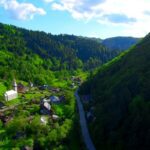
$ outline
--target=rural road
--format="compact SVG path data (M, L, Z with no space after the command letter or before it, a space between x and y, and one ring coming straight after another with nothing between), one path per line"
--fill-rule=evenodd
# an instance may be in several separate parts
M75 95L77 102L78 108L80 119L80 123L83 139L85 144L87 148L87 150L96 150L92 141L90 137L89 131L88 130L87 123L85 118L85 114L82 103L81 104L80 98L78 94L78 88L75 93Z

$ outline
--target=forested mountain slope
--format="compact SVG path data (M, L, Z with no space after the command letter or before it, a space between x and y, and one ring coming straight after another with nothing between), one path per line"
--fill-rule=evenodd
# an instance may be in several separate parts
M104 150L149 150L150 146L150 90L150 34L148 34L142 41L127 52L121 55L102 67L95 76L88 80L81 88L81 93L88 94L90 93L92 95L92 99L91 106L94 106L94 115L96 118L90 125L91 133L97 149Z
M136 44L137 44L137 43L140 39L141 38L126 37L111 37L113 38L108 38L104 40L102 40L102 44L108 48L108 49L113 51L115 50L119 51L123 51L128 49L132 46Z
M33 83L45 83L50 81L53 76L60 76L61 72L65 72L64 74L80 69L83 70L90 70L106 62L116 56L118 52L112 52L102 45L95 40L88 38L79 37L71 35L57 35L57 36L43 32L36 31L32 31L24 29L9 25L0 24L0 58L1 56L0 63L0 78L4 79L8 79L8 77L11 81L14 76L19 79L28 81L30 80L35 82Z
M54 57L59 60L61 64L63 63L67 64L62 68L73 69L82 68L87 70L92 69L106 62L114 57L119 53L116 51L113 52L109 50L99 42L98 41L93 39L94 38L89 38L71 35L57 35L47 34L43 32L23 30L19 29L23 34L23 36L27 44L27 47L31 49L32 51L37 53L41 56L45 58L49 58L54 59Z

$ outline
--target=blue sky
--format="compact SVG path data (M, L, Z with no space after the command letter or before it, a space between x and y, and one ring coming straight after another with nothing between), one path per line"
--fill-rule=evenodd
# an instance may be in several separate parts
M0 0L0 22L8 24L12 24L21 27L34 30L39 30L52 33L53 34L71 34L91 37L95 37L104 38L116 36L129 36L140 37L144 36L149 32L150 20L150 0L90 0Z

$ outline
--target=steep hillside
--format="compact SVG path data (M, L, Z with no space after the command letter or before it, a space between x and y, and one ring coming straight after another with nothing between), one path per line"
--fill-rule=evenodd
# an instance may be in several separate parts
M66 77L67 73L75 71L79 69L82 70L90 70L106 62L114 57L118 53L112 52L103 46L95 40L88 38L79 37L71 35L59 35L57 36L37 31L31 31L13 26L10 25L0 24L0 51L1 55L0 64L0 78L5 79L11 79L15 77L22 80L33 81L36 83L44 83L49 82L55 76L60 76L62 71Z
M142 41L127 52L121 55L102 67L97 74L84 84L81 89L81 93L88 94L90 93L92 96L92 101L89 107L94 106L94 115L96 118L90 125L91 132L97 149L106 150L149 150L150 146L149 139L150 141L150 77L150 33Z
M111 37L113 38L108 38L104 40L102 40L102 44L111 50L117 50L122 51L126 50L132 46L136 44L137 44L137 43L140 39L141 38L126 37Z
M59 60L60 60L61 64L64 63L67 65L67 69L72 69L82 68L87 70L92 69L106 62L114 57L119 53L117 52L113 52L109 50L99 42L98 41L91 38L88 38L71 35L55 35L47 34L43 32L36 32L24 30L20 30L23 34L23 36L26 42L27 42L27 46L33 51L39 54L43 57L46 58L50 58L54 57Z

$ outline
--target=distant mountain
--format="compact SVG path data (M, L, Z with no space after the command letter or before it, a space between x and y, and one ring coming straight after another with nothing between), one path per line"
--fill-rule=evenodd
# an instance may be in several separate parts
M108 48L108 49L112 50L116 50L123 51L128 49L132 46L136 44L137 44L137 43L140 39L141 38L126 37L111 37L113 38L108 38L104 40L102 40L102 44Z
M83 85L80 92L83 94L90 94L92 98L89 108L92 107L94 111L95 120L92 122L90 124L91 133L97 149L104 150L149 150L150 146L149 139L150 141L150 33L141 41L138 44L114 59L100 68L98 72L94 75L85 83Z

